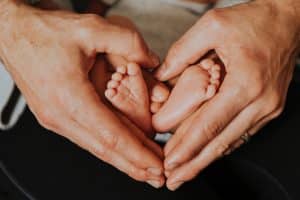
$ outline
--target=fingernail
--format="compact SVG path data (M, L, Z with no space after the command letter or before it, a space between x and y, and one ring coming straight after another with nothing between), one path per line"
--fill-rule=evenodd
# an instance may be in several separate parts
M148 168L147 171L153 175L156 176L161 176L162 174L162 170L158 168Z
M161 186L160 182L156 180L151 180L147 181L147 183L155 188L160 188Z
M155 77L160 80L163 80L167 74L167 68L164 62L158 69L155 74Z
M160 64L160 60L158 56L152 51L150 49L149 54L149 55L153 64L155 67L159 65Z
M173 163L168 163L166 167L167 170L171 170L175 169L178 165L178 163L172 162Z
M178 182L176 182L168 185L168 189L172 191L178 190L177 189L181 186L183 186L181 185L185 182L180 181Z

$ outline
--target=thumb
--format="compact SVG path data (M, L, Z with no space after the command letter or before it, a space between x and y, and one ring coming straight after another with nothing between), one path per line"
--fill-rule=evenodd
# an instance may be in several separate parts
M205 24L200 20L187 32L177 41L174 43L168 52L164 62L160 68L156 71L155 75L158 80L162 81L166 81L178 75L182 72L189 66L195 63L208 52L214 49L215 35L214 31Z
M123 26L112 24L105 20L99 17L95 17L93 25L88 28L88 36L83 39L86 45L87 42L90 43L89 47L92 47L93 51L97 51L99 53L104 53L117 55L122 56L127 60L133 62L137 63L145 67L155 67L159 65L159 59L147 46L140 34L136 31ZM89 41L86 39L89 38Z

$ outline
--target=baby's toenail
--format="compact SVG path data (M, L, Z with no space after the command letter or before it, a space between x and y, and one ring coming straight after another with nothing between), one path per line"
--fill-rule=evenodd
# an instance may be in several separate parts
M221 70L219 65L218 64L214 64L212 68L214 72L215 71L220 71Z
M117 87L119 83L117 81L111 80L110 82L109 80L107 87L109 88L113 88Z
M117 92L112 89L107 90L105 92L105 96L109 98L113 97L116 93Z
M220 77L220 73L212 73L212 75L211 75L213 79L219 79Z
M201 61L201 64L203 68L207 70L213 66L214 64L214 62L210 59L204 59L205 60Z
M126 72L126 67L124 66L120 66L118 67L117 68L117 72L122 73L120 74L125 74Z
M118 81L122 80L122 74L118 73L114 73L112 76L112 79Z
M209 82L211 82L211 84L213 84L217 86L221 83L220 82L218 79L213 79Z
M213 85L209 85L207 89L207 97L210 98L215 95L216 91L216 87Z

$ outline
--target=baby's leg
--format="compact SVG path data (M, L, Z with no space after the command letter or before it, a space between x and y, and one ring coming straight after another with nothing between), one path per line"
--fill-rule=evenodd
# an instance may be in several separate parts
M175 127L204 103L205 101L214 96L220 84L220 65L216 64L212 59L205 59L198 64L191 66L185 70L179 78L168 100L157 113L153 116L152 121L154 128L160 132L164 132L170 130Z

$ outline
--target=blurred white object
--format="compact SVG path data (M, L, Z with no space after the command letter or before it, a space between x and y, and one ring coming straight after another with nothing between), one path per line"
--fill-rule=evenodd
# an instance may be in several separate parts
M214 7L217 8L222 8L232 6L237 4L250 2L252 0L218 0Z
M185 8L196 13L198 13L200 14L207 10L210 6L210 3L199 3L190 1L182 0L161 0L167 3L175 5L180 7Z
M15 106L11 113L10 118L8 122L4 124L3 121L2 117L3 109L7 104L12 92L13 92L14 87L14 83L7 71L5 69L2 63L0 61L0 130L5 130L11 128L17 121L24 110L26 106L26 103L23 97L21 96L18 98Z
M129 18L135 23L139 30L142 34L147 43L153 51L157 53L163 59L171 45L189 29L199 18L206 10L206 6L201 4L198 5L202 8L197 7L198 12L191 12L191 10L187 9L188 5L190 6L195 4L186 3L180 4L178 0L121 0L113 6L108 12L108 15L120 15L125 16Z

